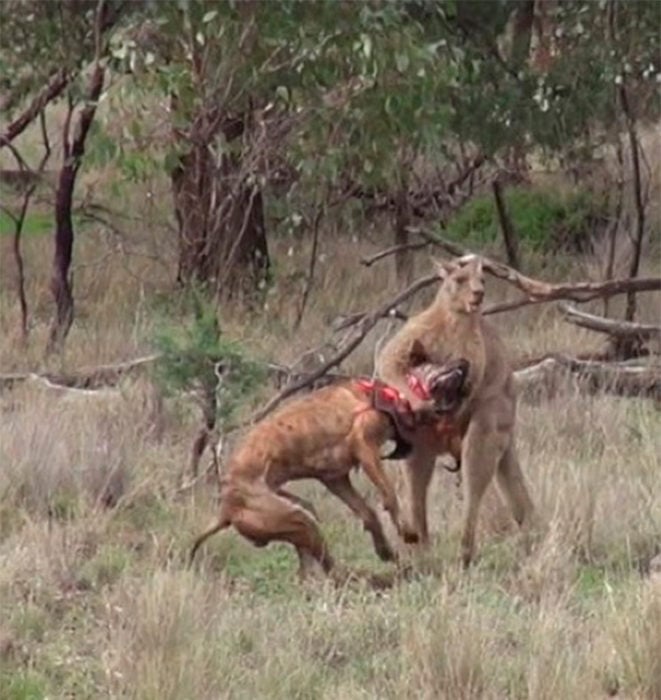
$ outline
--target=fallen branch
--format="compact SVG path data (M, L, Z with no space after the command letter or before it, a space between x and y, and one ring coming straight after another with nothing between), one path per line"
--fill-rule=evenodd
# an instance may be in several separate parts
M0 374L0 386L11 387L14 383L37 378L59 388L95 390L102 387L115 386L124 375L134 370L154 362L160 358L161 354L152 354L116 364L105 365L77 370L71 373L60 374L27 372L21 373Z
M493 261L484 261L486 269L497 277L505 279L520 288L527 286L529 296L515 301L499 303L487 306L483 310L483 315L490 315L518 309L527 306L562 300L570 300L576 303L584 303L605 296L612 296L630 292L661 291L661 278L640 278L613 280L602 282L588 282L565 284L555 284L538 281L523 276L505 265L500 266L509 271L506 276L500 269L496 273L486 266ZM337 318L332 325L334 332L338 332L358 323L372 312L364 311ZM418 283L415 293L439 281L437 276L432 275L419 279L413 286ZM408 316L396 308L391 308L386 315L406 322ZM514 276L523 279L517 281Z
M561 304L560 308L567 321L583 328L623 338L635 338L641 341L653 338L661 339L661 326L616 320L598 316L580 311L567 304Z
M339 345L339 350L328 360L308 375L297 380L290 382L261 409L252 416L252 423L260 420L267 415L288 397L307 387L323 376L331 369L339 365L364 339L369 332L378 322L381 318L388 315L390 311L423 288L437 280L437 275L431 275L416 281L395 297L385 302L378 308L372 312L367 314L356 324Z
M650 398L661 402L661 366L642 363L639 359L620 362L606 362L581 360L562 354L555 354L547 357L536 364L514 372L516 390L524 395L541 391L549 395L555 394L558 388L559 380L568 373L576 376L582 388L590 393L602 391L622 396Z

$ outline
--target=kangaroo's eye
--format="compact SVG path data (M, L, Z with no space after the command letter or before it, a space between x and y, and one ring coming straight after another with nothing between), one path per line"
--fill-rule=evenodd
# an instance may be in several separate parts
M458 275L456 279L457 283L461 284L465 284L466 283L468 278L467 275Z

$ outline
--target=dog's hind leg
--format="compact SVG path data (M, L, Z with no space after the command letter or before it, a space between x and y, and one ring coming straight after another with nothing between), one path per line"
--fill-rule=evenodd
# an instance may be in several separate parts
M309 570L307 564L310 556L320 564L325 573L329 573L334 563L330 555L325 541L312 515L303 507L265 487L249 495L246 499L244 507L234 516L232 523L239 533L260 547L272 541L281 541L290 543L297 549L301 566L300 573L303 578Z
M281 487L277 489L277 494L286 498L293 502L293 503L302 507L307 510L313 515L315 519L319 520L318 515L314 506L311 502Z
M376 554L384 561L391 561L396 560L396 555L388 543L377 515L353 486L348 475L332 480L323 480L326 487L349 507L356 516L362 520L364 528L371 534Z

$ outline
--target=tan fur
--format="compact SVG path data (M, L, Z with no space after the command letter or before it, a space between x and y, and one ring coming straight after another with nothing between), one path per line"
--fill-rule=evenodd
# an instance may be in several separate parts
M324 388L289 403L251 429L231 458L221 482L220 517L195 541L190 556L191 563L199 546L211 535L232 525L240 533L259 547L275 540L290 542L298 551L301 576L305 575L312 560L317 561L326 572L330 572L333 562L318 526L312 506L282 488L287 481L306 478L318 479L359 517L372 537L376 552L384 560L393 560L396 556L387 541L376 513L354 488L350 480L350 470L360 465L377 489L396 528L400 533L399 504L394 487L382 468L379 449L394 433L390 417L373 407L371 396L358 389L354 382L345 383ZM426 420L430 409L427 404L413 417L414 422ZM403 437L412 441L412 434Z
M514 435L516 401L512 373L505 348L495 328L480 312L484 293L482 261L475 255L447 263L437 263L442 284L432 304L405 324L384 347L377 361L377 372L381 379L398 388L415 404L406 382L412 348L416 342L423 345L431 362L441 364L458 357L466 358L470 364L467 382L467 397L455 418L462 438L452 440L451 451L460 460L466 497L462 538L462 562L467 566L474 556L476 523L481 500L494 475L501 491L511 508L516 521L521 525L532 517L533 507L516 454ZM406 541L428 542L427 493L437 455L447 450L442 441L437 441L429 428L416 432L413 454L407 459L406 470L412 520L403 524Z

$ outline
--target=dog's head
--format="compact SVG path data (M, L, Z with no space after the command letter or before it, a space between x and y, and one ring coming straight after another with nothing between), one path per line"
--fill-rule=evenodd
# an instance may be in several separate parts
M422 363L410 371L426 389L429 396L434 403L436 411L440 413L450 413L458 409L465 395L465 387L470 365L466 359L460 358L441 365L429 363Z

